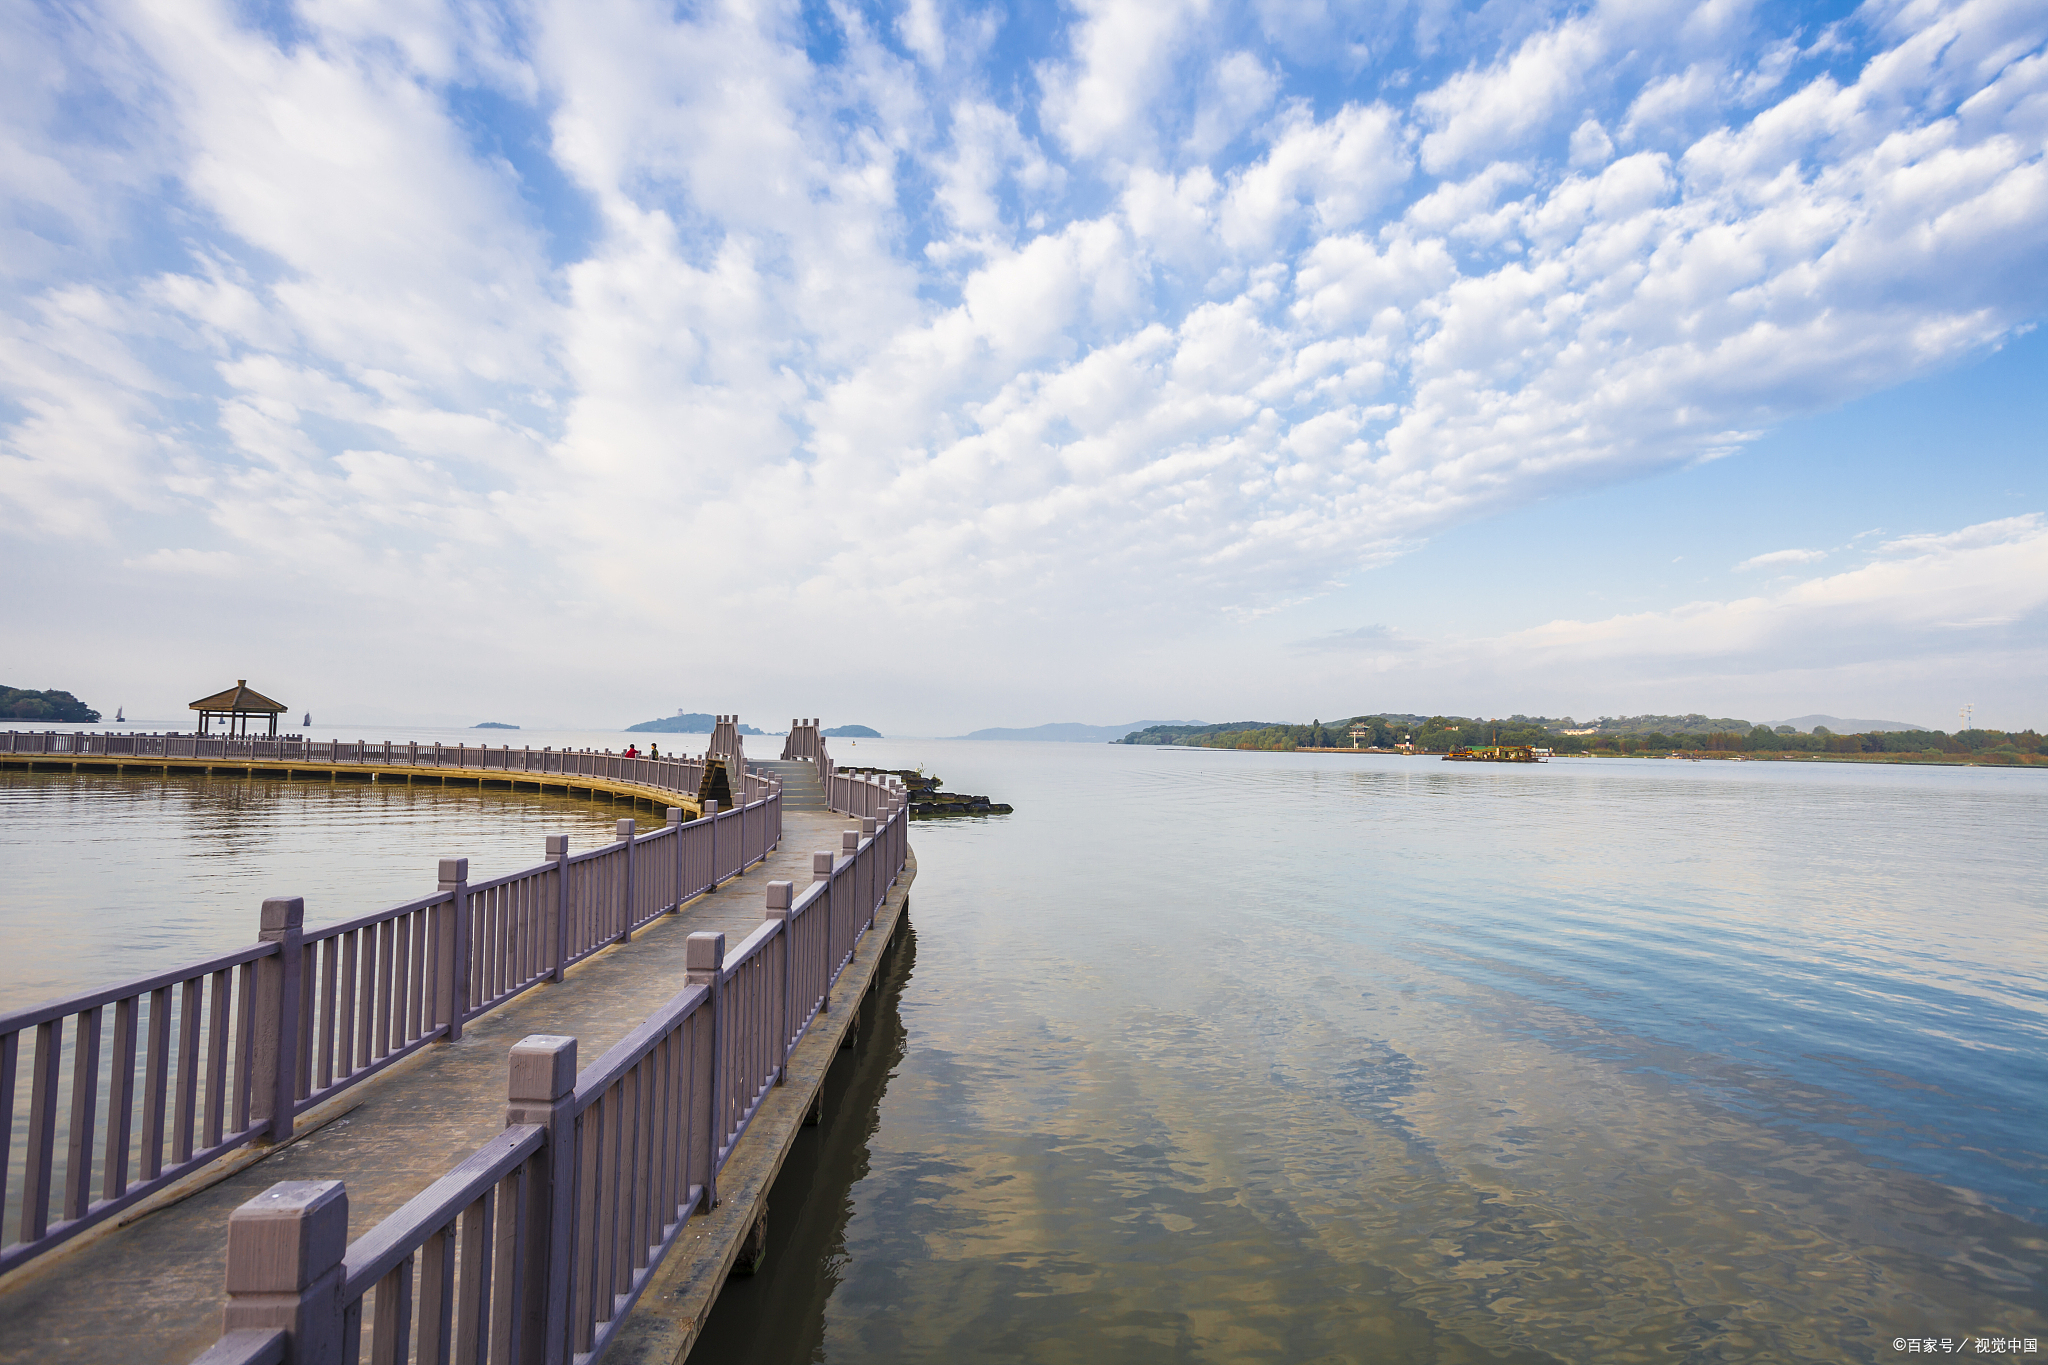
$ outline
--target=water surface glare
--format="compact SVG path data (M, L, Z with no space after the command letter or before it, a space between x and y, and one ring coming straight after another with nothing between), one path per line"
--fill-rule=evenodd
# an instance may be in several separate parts
M861 760L933 768L950 787L1014 803L1015 816L916 826L915 965L892 1002L903 1040L863 1138L843 1185L845 1215L785 1254L823 1268L824 1292L774 1302L736 1281L723 1298L705 1361L1861 1360L1892 1357L1894 1337L2045 1337L2048 985L2043 923L2048 787L2024 772L1586 760L1517 769L1409 759L1141 750L1107 746L863 741ZM791 1309L815 1317L815 1330L788 1331Z
M771 1200L778 1274L729 1286L694 1362L1866 1360L1895 1357L1893 1338L2048 1338L2048 890L2048 786L2028 771L1596 760L1500 768L1411 759L892 740L834 744L841 761L928 767L955 789L1014 803L1015 816L916 824L911 922L857 1065L839 1080L802 1207ZM246 943L261 895L300 890L321 922L423 893L441 853L467 853L480 876L536 862L544 832L602 843L624 806L435 789L0 773L0 852L9 859L0 1004L12 1005Z

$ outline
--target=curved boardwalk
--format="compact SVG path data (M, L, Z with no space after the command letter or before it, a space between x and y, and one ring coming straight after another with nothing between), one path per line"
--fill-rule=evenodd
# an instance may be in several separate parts
M808 801L788 802L782 840L765 862L570 969L562 982L544 985L468 1025L460 1042L432 1046L300 1119L300 1137L280 1149L247 1151L217 1167L215 1181L173 1205L137 1215L8 1276L0 1285L0 1362L120 1362L124 1365L184 1365L214 1343L221 1330L228 1214L278 1181L341 1180L346 1183L351 1237L375 1225L505 1127L508 1048L529 1034L574 1035L584 1057L597 1057L683 988L685 941L694 930L722 931L735 944L762 923L766 882L810 880L813 850L838 850L842 832L860 823ZM680 1243L660 1272L664 1292L648 1294L613 1356L673 1360L685 1353L769 1182L838 1045L846 1023L838 1020L792 1058L789 1082L736 1149L723 1206ZM857 1000L905 906L914 860L889 895L889 906L835 994Z

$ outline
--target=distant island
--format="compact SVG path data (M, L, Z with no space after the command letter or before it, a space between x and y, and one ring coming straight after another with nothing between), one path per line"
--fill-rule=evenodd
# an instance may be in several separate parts
M481 729L514 730L520 729L519 725L497 722L481 722L470 728Z
M1503 745L1540 747L1557 754L1662 756L1673 752L1786 759L1960 762L2048 766L2041 736L2032 729L2014 733L1981 728L1951 733L1894 722L1811 716L1800 719L1862 728L1846 734L1820 722L1803 731L1791 722L1767 725L1729 717L1711 718L1703 714L1603 717L1593 721L1514 715L1504 719L1380 712L1326 723L1240 721L1211 725L1159 724L1126 735L1115 743L1276 751L1346 749L1448 753L1451 749Z
M880 732L866 726L849 724L820 731L824 737L883 738Z
M1128 734L1162 726L1183 727L1198 727L1200 722L1156 721L1138 721L1120 725L1104 726L1075 723L1052 723L1026 728L986 728L955 738L969 740L1004 741L1118 742Z
M674 715L625 727L627 733L672 733L711 734L717 719L716 714L679 712ZM738 728L741 735L761 735L765 732L743 723Z
M22 689L0 686L0 715L16 720L41 721L56 723L95 723L101 720L101 713L89 707L67 691Z

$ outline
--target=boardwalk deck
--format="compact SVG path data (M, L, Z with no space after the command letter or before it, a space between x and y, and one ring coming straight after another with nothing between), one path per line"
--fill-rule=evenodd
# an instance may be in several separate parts
M827 810L791 810L784 817L784 839L766 862L570 970L563 982L541 988L471 1023L459 1043L432 1047L300 1120L301 1137L182 1199L22 1269L0 1284L0 1362L119 1362L123 1365L183 1365L214 1342L220 1329L228 1214L278 1181L339 1179L347 1183L352 1237L373 1226L503 1128L508 1048L527 1034L575 1034L586 1057L595 1057L683 987L685 941L693 930L723 931L735 943L761 923L767 881L809 882L812 850L839 848L841 832L859 823ZM753 1217L754 1202L773 1180L794 1129L839 1045L842 1021L815 1029L792 1060L790 1078L734 1153L726 1203L679 1245L656 1288L619 1343L619 1359L674 1361L685 1352ZM834 995L849 1001L859 999L906 904L912 861Z

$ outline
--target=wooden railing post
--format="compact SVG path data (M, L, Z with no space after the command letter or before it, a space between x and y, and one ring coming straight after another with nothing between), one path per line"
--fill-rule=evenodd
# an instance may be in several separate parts
M445 987L445 1010L449 1042L460 1041L469 1004L471 968L471 932L467 883L468 858L444 858L439 861L439 890L451 897L444 907L447 918L443 923L440 937L443 956L440 984Z
M268 1121L265 1141L276 1143L290 1139L295 1111L302 975L302 934L304 902L302 897L277 897L263 901L258 939L278 944L278 951L255 961L254 999L251 1020L254 1036L251 1106L252 1126Z
M837 889L833 884L834 855L829 851L816 849L812 856L812 884L826 882L826 890L819 902L814 902L813 914L824 912L824 975L819 1009L821 1013L829 1011L831 1002L830 984L833 970L837 960L835 956L836 916L835 896Z
M616 826L616 839L625 844L625 873L623 881L623 905L620 920L620 931L614 941L623 944L631 940L634 912L634 859L636 822L631 818L617 820Z
M684 876L683 836L680 828L686 818L684 808L673 806L667 808L666 821L671 830L670 843L674 867L673 888L676 900L670 908L670 913L679 912L686 895Z
M780 1033L776 1043L777 1073L776 1085L785 1084L794 1028L795 946L789 918L793 900L793 883L787 879L767 882L764 919L782 921L782 952L783 960L782 1007L780 1011Z
M718 855L720 803L715 799L708 799L702 802L704 817L710 820L709 832L710 852L709 877L707 892L716 890L721 879L720 864Z
M848 918L848 949L849 953L864 923L862 901L867 897L861 881L858 857L860 834L855 830L844 830L842 834L841 855L848 864L846 876L849 885L844 889L851 902Z
M864 923L866 927L873 927L876 904L880 900L881 881L879 875L879 862L884 846L873 842L877 833L877 820L872 817L863 818L861 832L863 838L870 841L869 868L862 891L864 899L863 910L865 916Z
M567 1361L578 1168L573 1095L577 1071L577 1041L574 1037L530 1035L510 1048L506 1126L536 1124L548 1128L548 1139L531 1162L525 1187L527 1240L514 1310L521 1315L517 1365L563 1365Z
M722 984L725 943L722 932L699 931L691 933L686 942L686 986L708 986L711 992L712 1034L707 1092L711 1099L711 1121L708 1126L706 1160L706 1208L712 1208L718 1205L717 1184L718 1152L725 1136L727 1103L722 1088L724 1082L726 1025Z
M340 1365L343 1353L342 1304L343 1260L347 1244L347 1196L340 1181L291 1181L278 1183L233 1211L229 1218L223 1331L280 1329L287 1333L286 1365Z
M555 863L557 894L552 912L554 955L550 980L557 982L563 980L569 954L570 914L569 881L570 877L568 837L565 833L546 836L545 849L547 858Z

